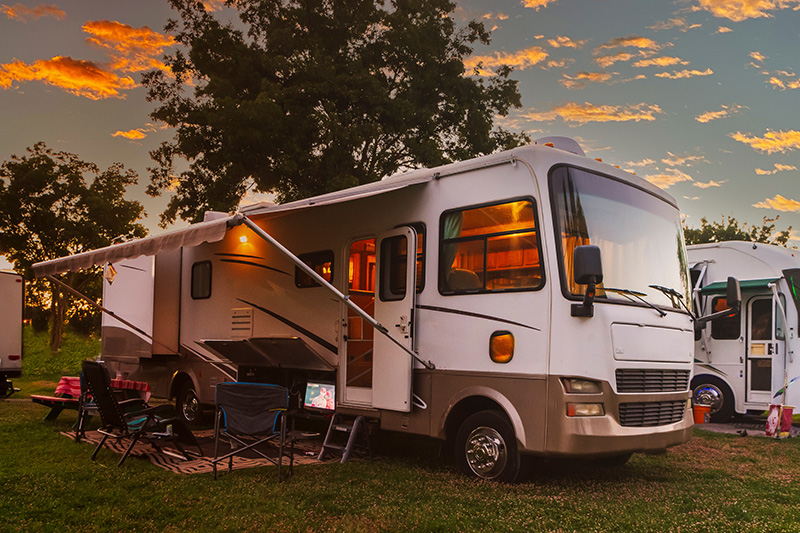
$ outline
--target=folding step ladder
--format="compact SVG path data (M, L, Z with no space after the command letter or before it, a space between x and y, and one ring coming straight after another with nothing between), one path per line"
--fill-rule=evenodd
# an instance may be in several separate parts
M354 451L364 454L371 459L371 450L368 431L367 420L362 416L351 416L335 413L331 419L318 459L322 462L330 453L341 453L341 463L347 462ZM340 434L346 437L346 444L336 444L341 441Z

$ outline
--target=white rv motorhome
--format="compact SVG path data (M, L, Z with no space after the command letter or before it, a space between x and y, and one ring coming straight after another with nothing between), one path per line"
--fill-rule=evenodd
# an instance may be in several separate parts
M695 365L692 386L694 403L711 405L713 421L725 421L735 414L744 414L748 411L764 412L772 403L800 406L800 349L800 252L778 246L738 241L687 246L693 279L696 311L704 313L726 307L725 280L729 275L739 279L742 295L741 313L714 320L696 333ZM784 383L789 383L784 397Z
M636 176L589 158L571 139L549 138L532 145L434 169L410 172L354 188L282 205L266 203L241 207L236 215L207 214L207 221L171 233L38 264L37 276L105 263L104 305L115 314L103 318L103 357L112 369L150 382L155 394L177 397L178 406L188 418L214 399L214 384L226 380L277 382L291 387L299 406L307 384L329 384L337 412L363 415L377 421L383 429L444 439L468 475L508 481L520 477L534 456L593 457L624 461L634 452L662 450L690 439L692 426L689 384L693 358L693 322L674 295L690 298L689 274L677 204L671 196Z
M22 373L22 351L23 347L22 334L24 299L24 278L15 272L7 271L0 271L0 290L4 303L0 312L0 398L8 396L15 391L9 378L19 377Z

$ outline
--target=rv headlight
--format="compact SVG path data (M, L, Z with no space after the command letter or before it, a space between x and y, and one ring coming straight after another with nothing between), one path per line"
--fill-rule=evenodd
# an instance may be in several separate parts
M567 403L567 416L574 417L604 416L604 408L602 403Z
M564 378L563 381L564 386L567 393L586 394L592 394L601 393L602 390L600 382L590 380L574 378Z

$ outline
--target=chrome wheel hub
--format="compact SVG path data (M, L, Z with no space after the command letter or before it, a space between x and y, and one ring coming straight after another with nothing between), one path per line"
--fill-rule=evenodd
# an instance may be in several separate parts
M715 413L722 408L723 398L722 392L715 385L705 384L695 389L693 399L693 403L696 405L705 405L710 406L711 413Z
M508 460L508 452L503 438L494 428L481 426L472 431L467 439L465 452L469 468L479 477L485 479L493 479L502 473Z

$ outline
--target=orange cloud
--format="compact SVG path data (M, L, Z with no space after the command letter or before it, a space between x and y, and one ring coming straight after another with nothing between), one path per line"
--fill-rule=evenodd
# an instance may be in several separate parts
M20 3L18 3L10 6L4 4L0 5L0 9L9 19L23 22L27 22L31 19L37 20L42 17L49 16L61 21L66 17L66 13L55 5L42 5L32 8L30 8Z
M565 87L569 89L577 89L584 88L587 82L598 83L602 83L611 80L616 73L594 72L584 72L586 71L577 73L574 77L564 74L562 78L559 82Z
M548 44L554 48L574 48L578 49L583 47L582 46L589 41L585 40L574 41L568 37L564 36L558 36L553 39L548 39Z
M719 182L712 180L708 182L694 182L693 185L698 188L705 189L715 187L720 187L728 181L726 180Z
M695 118L698 122L705 123L715 120L722 119L737 113L746 108L746 106L736 105L727 106L722 104L720 111L708 111L696 116Z
M686 32L703 26L700 24L694 24L690 25L687 23L685 18L679 17L677 18L669 19L668 21L660 22L648 27L650 30L659 31L673 29L677 29L682 32Z
M649 175L645 176L645 179L657 187L664 189L668 188L678 183L686 181L694 181L688 174L676 169L667 169L664 173L655 175Z
M747 19L756 18L768 18L773 17L771 12L776 10L788 8L794 5L794 9L800 8L800 0L697 0L699 6L692 8L696 11L705 10L720 18L726 18L735 22L740 22Z
M695 163L701 162L708 163L708 160L703 155L693 156L689 155L685 156L676 155L668 151L667 153L669 157L661 159L662 163L672 167L677 166L691 166Z
M532 8L538 11L541 8L546 8L550 4L554 3L558 0L523 0L523 6L527 8Z
M774 175L779 172L797 170L799 169L793 165L787 165L776 163L772 170L767 170L756 168L754 172L758 175Z
M126 98L120 91L133 88L136 84L130 77L121 77L114 73L104 69L93 62L73 59L69 57L57 56L49 60L39 60L29 65L19 61L0 65L0 88L9 89L15 82L40 81L61 88L72 94L96 100L108 98Z
M768 198L763 201L753 204L753 207L778 210L784 212L800 212L800 201L792 199L788 199L779 194L778 194L773 198Z
M83 30L92 36L87 38L88 42L104 49L109 53L112 61L111 66L112 70L120 70L126 72L137 72L155 68L165 70L165 66L158 58L166 47L173 46L174 38L150 30L147 26L136 28L114 21L103 20L88 22L83 26Z
M800 89L800 78L795 73L786 71L777 71L768 78L767 83L775 89L784 90L793 90Z
M612 65L617 62L621 62L629 61L637 56L634 54L626 52L622 52L610 55L602 56L595 58L595 60L601 68L606 68Z
M599 46L595 49L595 53L608 49L632 47L641 49L654 50L660 50L665 46L671 46L671 44L661 45L651 39L641 36L633 35L631 36L621 37L613 39Z
M210 12L217 11L221 10L225 5L225 0L201 0L202 5L204 6L205 10Z
M663 113L659 106L655 105L641 104L625 106L614 106L608 105L598 106L589 103L579 104L574 101L558 107L550 111L542 112L531 112L523 116L529 120L534 121L550 121L560 118L566 122L573 122L581 124L592 122L620 122L633 121L638 122L644 120L651 121L655 120L655 114Z
M699 76L707 76L713 74L713 70L708 67L705 71L691 70L684 70L677 72L670 73L664 72L655 74L656 77L674 79L682 79L694 77Z
M752 136L739 132L729 135L735 140L750 145L753 149L770 154L777 152L783 153L787 151L796 150L800 149L800 131L792 130L787 131L769 131L762 137Z
M731 28L720 26L717 31L717 33L728 33L733 31Z
M133 130L123 131L119 130L112 134L112 137L122 137L131 140L140 140L145 138L146 134L140 129L131 129Z
M677 57L663 56L649 59L644 59L633 63L634 67L640 68L653 66L662 67L677 65L688 65L689 61L683 60Z
M507 65L516 69L523 70L544 61L549 55L540 47L531 47L512 53L498 52L492 55L482 56L475 56L468 58L464 61L465 70L471 74L477 70L477 74L483 76L489 76L494 75L494 68Z

